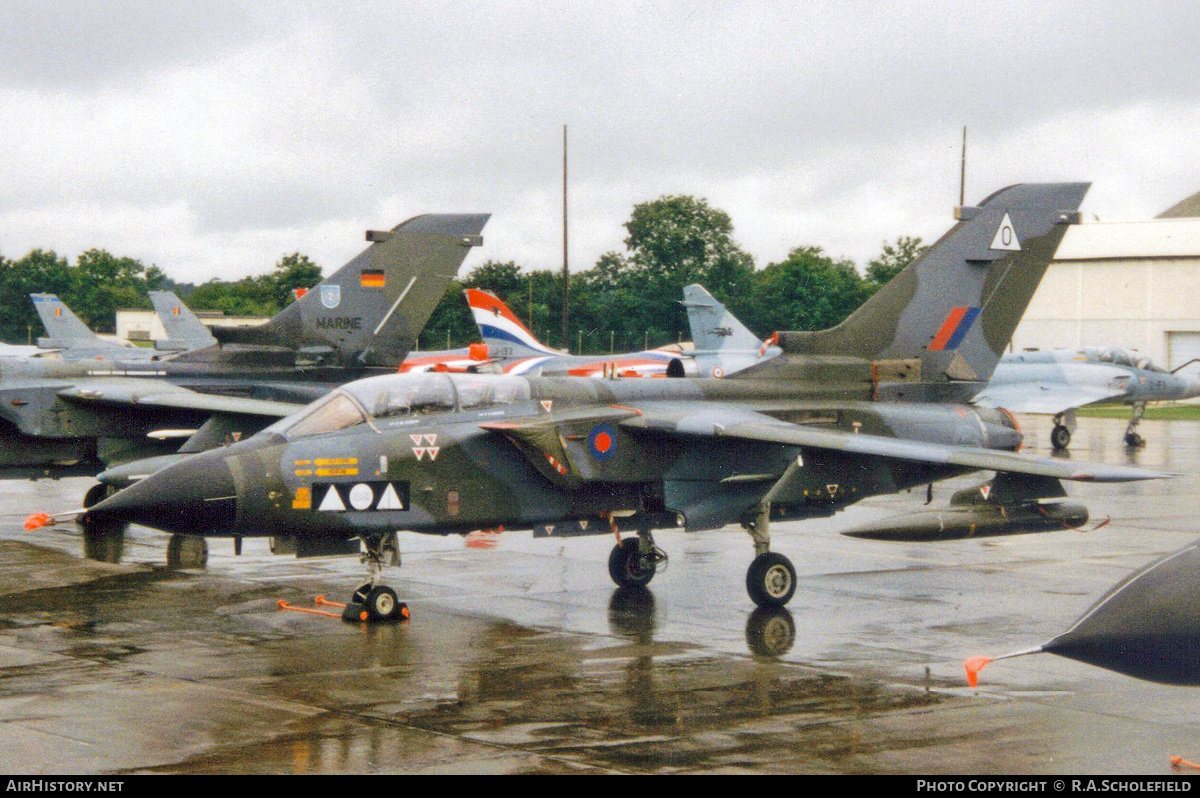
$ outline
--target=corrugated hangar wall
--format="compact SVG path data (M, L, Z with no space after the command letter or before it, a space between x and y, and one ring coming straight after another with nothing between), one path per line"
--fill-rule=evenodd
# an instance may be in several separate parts
M1139 351L1170 369L1200 355L1200 218L1161 218L1128 222L1093 222L1073 226L1068 232L1013 338L1013 349L1037 349L1118 346Z

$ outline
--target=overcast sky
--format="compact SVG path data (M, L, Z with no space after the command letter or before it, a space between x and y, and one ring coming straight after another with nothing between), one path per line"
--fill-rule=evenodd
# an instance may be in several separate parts
M176 280L234 279L269 270L282 254L300 250L331 271L365 246L362 233L425 212L492 212L483 249L474 251L463 272L487 258L516 261L529 268L561 268L562 124L570 134L570 259L573 269L589 268L605 250L621 250L632 205L668 194L695 194L731 214L737 240L761 267L803 244L863 263L901 234L933 240L948 228L958 198L960 131L969 126L967 201L972 204L1003 185L1024 181L1091 180L1085 212L1106 219L1150 217L1200 188L1200 70L1197 66L1200 3L930 2L437 2L60 2L3 0L0 17L0 254L14 259L39 246L72 258L94 246L156 264Z

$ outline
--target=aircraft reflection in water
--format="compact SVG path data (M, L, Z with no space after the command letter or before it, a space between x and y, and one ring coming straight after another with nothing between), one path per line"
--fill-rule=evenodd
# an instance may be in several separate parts
M890 493L979 469L999 471L1009 482L996 498L1062 495L1060 480L1121 481L1164 476L1131 468L1028 458L1015 454L1021 438L1009 413L965 405L994 369L1087 188L1086 183L1013 186L958 212L958 225L835 329L813 333L776 333L780 356L726 379L609 380L462 374L397 374L356 381L240 443L193 455L107 498L82 515L86 523L137 523L183 535L290 537L298 553L342 551L357 538L364 543L372 575L347 606L348 617L396 618L401 609L394 591L379 582L384 560L394 558L396 529L447 535L488 527L575 531L636 530L611 551L609 573L618 584L647 584L666 558L651 532L664 528L712 529L739 522L749 531L756 553L745 578L751 599L761 606L783 606L796 590L796 573L788 558L770 550L770 519L826 516L867 496Z
M1067 630L1041 646L992 658L975 656L965 663L970 686L976 686L979 671L991 661L1042 652L1054 654L1149 681L1179 685L1200 685L1200 567L1200 541L1181 550L1163 557L1132 574L1110 590Z
M1084 348L1011 353L1004 356L986 388L975 397L975 403L986 407L1003 407L1009 411L1053 415L1055 424L1051 434L1051 445L1058 450L1067 449L1075 426L1075 408L1099 402L1114 402L1133 405L1133 415L1124 434L1124 442L1132 447L1145 443L1136 430L1148 402L1186 399L1200 396L1200 380L1177 373L1183 366L1169 372L1145 357L1119 348Z

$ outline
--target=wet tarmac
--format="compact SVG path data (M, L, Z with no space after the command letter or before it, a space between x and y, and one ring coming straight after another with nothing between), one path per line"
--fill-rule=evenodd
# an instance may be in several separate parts
M262 540L247 540L240 557L229 540L211 540L205 568L167 567L168 536L135 527L120 541L91 541L89 554L121 563L83 559L84 540L72 524L26 533L20 527L28 512L76 507L90 481L0 482L0 770L7 773L590 773L1171 773L1169 757L1200 758L1200 690L1146 682L1044 654L996 663L975 690L966 686L962 663L968 656L1019 650L1052 638L1125 574L1200 537L1200 422L1142 422L1147 447L1131 451L1121 443L1124 421L1080 419L1070 457L1182 472L1180 479L1116 485L1069 485L1068 492L1091 508L1093 530L923 543L850 539L837 533L865 521L921 507L923 492L865 502L829 520L774 524L773 548L794 560L800 584L787 611L755 611L743 584L753 545L741 529L656 535L672 559L646 590L617 590L606 573L611 538L535 539L528 533L446 538L402 534L403 568L389 570L387 580L413 610L410 622L373 627L277 609L278 599L312 608L317 593L343 601L365 572L356 558L275 558ZM1034 454L1047 453L1049 419L1022 417ZM935 502L942 502L975 477L935 486Z

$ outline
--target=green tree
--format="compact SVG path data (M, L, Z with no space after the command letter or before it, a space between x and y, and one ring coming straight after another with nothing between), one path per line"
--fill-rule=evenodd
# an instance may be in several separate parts
M264 292L281 309L295 299L295 289L309 289L321 282L323 277L321 268L304 255L297 252L282 257L276 264L274 271L260 278L263 285Z
M860 305L870 293L863 278L850 260L835 260L825 255L820 247L809 246L794 248L784 261L770 264L754 276L753 315L744 320L751 328L763 333L774 330L817 330L835 326Z
M28 294L43 292L66 296L71 286L70 266L67 259L59 256L53 251L35 249L18 260L0 259L0 306L6 310L0 318L0 336L6 341L24 343L44 334L40 320L34 310Z
M115 333L115 314L119 308L147 308L151 306L146 295L149 289L145 275L146 269L140 261L132 258L115 256L105 250L92 249L80 254L71 273L71 286L61 297L92 330L99 333Z
M753 258L733 241L733 225L727 213L712 207L703 199L683 195L664 197L635 206L630 219L625 225L628 235L624 242L630 254L623 259L611 252L602 257L596 288L604 284L618 294L609 304L608 318L616 320L626 320L643 329L664 329L673 341L687 327L685 315L679 303L684 285L699 282L728 304L734 313L744 313L754 270Z
M889 281L927 250L928 246L922 246L920 237L901 236L896 241L895 245L889 244L885 241L880 255L868 263L866 274L870 289L874 291Z

